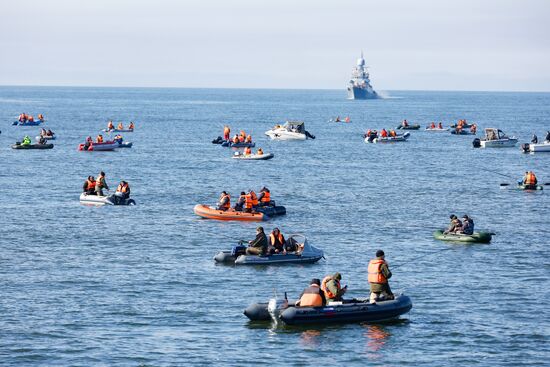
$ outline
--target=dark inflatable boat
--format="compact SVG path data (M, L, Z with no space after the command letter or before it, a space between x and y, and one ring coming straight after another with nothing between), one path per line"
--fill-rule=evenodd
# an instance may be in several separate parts
M323 307L295 307L293 301L271 299L269 303L257 303L250 306L243 312L250 320L259 321L267 321L271 319L282 322L288 325L319 324L356 322L377 322L395 319L411 310L412 306L412 300L407 296L398 294L394 300L381 301L374 303L369 303L369 299L363 300L359 299L349 300L342 302L335 302Z

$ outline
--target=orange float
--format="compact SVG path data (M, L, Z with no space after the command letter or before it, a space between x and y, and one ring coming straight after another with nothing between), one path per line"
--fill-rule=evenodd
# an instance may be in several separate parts
M194 213L199 216L204 218L211 219L229 221L235 220L236 221L264 221L269 219L265 214L257 212L250 213L246 212L236 211L232 209L225 211L219 210L208 206L203 204L197 204L194 208Z

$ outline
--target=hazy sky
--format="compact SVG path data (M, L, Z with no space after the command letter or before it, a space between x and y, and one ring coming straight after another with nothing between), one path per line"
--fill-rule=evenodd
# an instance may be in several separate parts
M412 89L460 90L550 90L550 0L343 0L331 1L273 0L190 0L92 0L88 1L60 0L0 0L0 85L58 85L301 88L344 88L361 49L370 67L373 86L379 90Z

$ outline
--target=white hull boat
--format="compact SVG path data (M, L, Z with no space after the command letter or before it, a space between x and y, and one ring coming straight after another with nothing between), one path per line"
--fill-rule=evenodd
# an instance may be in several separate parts
M272 129L265 132L265 135L269 136L273 140L301 140L314 139L315 137L305 130L304 122L296 122L288 121L283 125L277 125Z
M534 153L537 152L550 152L550 141L545 141L544 143L540 144L529 144L529 151Z
M260 155L256 154L249 154L247 155L237 152L236 153L232 158L234 159L241 160L268 160L274 157L274 153L264 153Z

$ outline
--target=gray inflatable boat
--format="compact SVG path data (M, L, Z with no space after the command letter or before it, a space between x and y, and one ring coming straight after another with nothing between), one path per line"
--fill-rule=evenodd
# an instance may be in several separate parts
M298 250L294 252L288 252L285 254L275 254L266 256L250 255L244 254L244 246L237 246L229 251L220 251L214 258L215 262L242 265L269 265L278 264L301 263L315 263L324 257L324 252L321 250L309 244L307 238L301 234L293 234L287 239L287 243L292 243Z
M394 300L380 301L370 304L368 299L361 299L347 300L343 302L333 302L326 306L322 307L298 307L294 306L295 301L288 301L285 299L272 299L267 303L259 303L253 304L246 309L244 313L250 320L257 321L266 321L273 320L289 325L320 324L358 322L377 322L395 319L401 315L409 312L412 307L412 301L408 296L402 295L397 295Z

